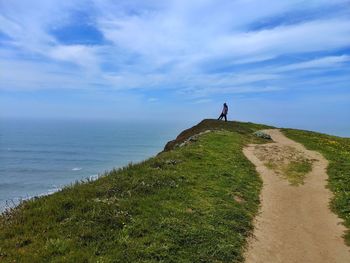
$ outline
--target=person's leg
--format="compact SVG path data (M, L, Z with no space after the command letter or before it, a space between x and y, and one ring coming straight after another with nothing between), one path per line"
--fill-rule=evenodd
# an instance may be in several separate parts
M226 114L224 115L225 121L226 123L227 121L227 115Z

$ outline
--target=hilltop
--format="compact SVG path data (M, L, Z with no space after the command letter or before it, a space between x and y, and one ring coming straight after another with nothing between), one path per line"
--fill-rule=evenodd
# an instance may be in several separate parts
M78 182L54 194L26 201L0 216L0 261L5 262L196 262L242 262L247 241L253 230L253 221L259 210L262 181L254 166L243 154L243 148L250 144L265 144L271 141L252 134L258 130L274 128L266 125L238 122L222 122L214 120L205 120L195 126L184 131L174 140L166 144L164 151L145 161L108 172L95 181ZM282 129L283 133L289 137L304 144L307 148L321 152L329 161L329 187L335 195L331 204L333 211L344 219L346 225L350 227L350 173L346 166L350 161L350 139L291 129ZM349 243L350 237L348 233L346 239Z

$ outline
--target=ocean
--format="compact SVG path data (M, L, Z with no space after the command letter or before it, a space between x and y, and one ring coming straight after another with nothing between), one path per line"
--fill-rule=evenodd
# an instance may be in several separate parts
M166 142L174 138L184 129L190 127L188 123L154 121L150 122L142 121L113 121L33 120L0 120L0 211L17 204L22 199L26 199L35 196L53 193L66 185L88 178L96 178L105 171L124 166L131 162L138 162L153 156L162 150Z

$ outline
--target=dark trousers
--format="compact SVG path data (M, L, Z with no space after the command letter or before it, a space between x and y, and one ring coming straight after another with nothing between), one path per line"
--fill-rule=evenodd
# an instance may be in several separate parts
M224 117L226 123L227 121L227 115L222 113L221 114L218 119L218 120L222 120Z

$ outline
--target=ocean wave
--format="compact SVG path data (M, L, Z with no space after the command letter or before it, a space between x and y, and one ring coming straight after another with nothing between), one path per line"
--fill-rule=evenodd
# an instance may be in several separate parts
M22 202L27 200L31 200L38 197L41 197L53 194L62 190L64 186L61 187L54 185L51 188L44 192L34 195L28 195L15 197L11 199L1 201L0 204L0 214L4 212L5 210L13 208L20 204ZM87 177L82 181L93 181L97 180L100 176L100 174L94 174ZM68 186L69 184L65 185Z
M80 167L76 167L71 170L73 171L79 171L83 169Z
M0 203L0 214L6 210L9 209L13 208L19 205L21 202L34 199L35 198L50 195L62 190L62 188L54 185L53 187L44 192L38 194L32 195L28 195L20 196L5 200L1 202Z
M62 190L62 188L57 186L53 186L53 188L49 189L45 192L42 193L38 195L31 196L29 199L36 197L45 196L50 195L61 190Z
M95 174L90 176L89 175L89 180L92 180L93 181L99 178L99 174Z

